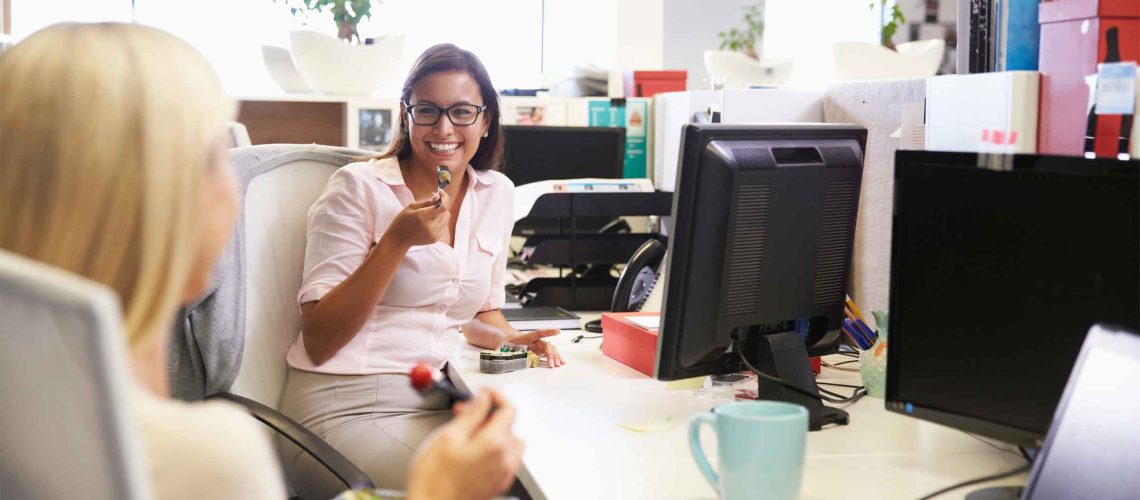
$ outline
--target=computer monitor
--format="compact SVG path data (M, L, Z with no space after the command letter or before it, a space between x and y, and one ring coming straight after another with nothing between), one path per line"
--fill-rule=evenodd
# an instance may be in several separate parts
M807 341L835 347L843 314L860 187L866 130L853 125L823 124L740 125L690 124L684 128L672 213L665 290L655 369L657 379L668 380L745 370L740 352L762 371L816 394L814 399L762 380L759 389L762 398L790 400L805 405L811 413L813 430L828 422L844 423L846 414L828 411L820 403L810 369L804 337L795 332L797 323L808 326Z
M503 126L504 145L503 172L516 186L540 181L585 178L623 178L626 132L624 128L594 127L508 126Z
M1023 446L1036 447L1048 430L1053 413L1087 331L1093 324L1105 322L1140 330L1140 163L1066 157L901 151L896 154L886 398L887 409Z

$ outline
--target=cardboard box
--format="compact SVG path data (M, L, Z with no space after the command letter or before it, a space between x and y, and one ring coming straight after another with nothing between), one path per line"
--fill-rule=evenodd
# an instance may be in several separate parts
M942 151L1031 154L1037 151L1039 73L1028 71L1001 72L938 76L927 79L927 97L925 113L925 150Z
M1043 154L1082 155L1087 121L1087 101L1088 89L1084 78L1097 72L1097 63L1104 62L1108 52L1106 32L1116 29L1120 61L1140 61L1140 3L1136 0L1056 0L1040 4L1038 13L1041 26L1039 69L1041 75L1038 138L1038 152ZM1098 140L1117 136L1121 125L1120 116L1100 116L1097 123L1097 156L1115 157L1115 140Z
M658 329L649 329L628 320L632 317L660 317L660 313L603 313L601 318L603 331L602 348L603 354L648 376L653 378L658 336Z

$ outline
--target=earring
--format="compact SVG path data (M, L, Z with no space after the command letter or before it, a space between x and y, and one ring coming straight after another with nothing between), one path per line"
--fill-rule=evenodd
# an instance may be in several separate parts
M485 131L482 135L483 138L487 138L489 136L489 132Z

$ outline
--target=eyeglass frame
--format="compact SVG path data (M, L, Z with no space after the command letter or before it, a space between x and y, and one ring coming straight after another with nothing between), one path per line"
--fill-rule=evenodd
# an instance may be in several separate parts
M485 112L488 107L487 105L477 105L470 103L460 103L444 108L434 104L424 103L420 103L412 104L407 101L402 101L406 111L410 116L412 122L417 125L424 126L435 126L439 121L442 116L446 116L452 125L458 127L465 127L474 125L478 120L480 115ZM440 113L434 122L428 124L416 122L411 109L417 106L435 108ZM467 124L456 124L450 113L451 110L463 106L472 106L476 108L476 113L471 123Z

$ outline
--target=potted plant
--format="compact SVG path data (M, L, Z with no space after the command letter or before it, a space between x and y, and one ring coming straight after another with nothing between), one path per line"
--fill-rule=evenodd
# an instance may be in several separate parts
M295 69L311 89L325 94L357 96L371 94L392 76L402 56L405 36L401 35L362 39L357 27L361 20L372 18L374 0L272 0L276 3L284 3L295 17L307 19L315 15L332 15L338 30L336 38L312 30L295 30L290 33L290 56ZM284 86L283 70L274 71L286 65L270 63L270 53L263 47L263 54L275 82L286 91L296 91L296 85Z
M881 7L880 14L880 42L882 46L893 50L896 48L892 40L898 29L905 21L905 17L900 8L896 2L892 4L888 12L887 4L889 0L877 0ZM875 2L873 1L868 4L869 9L874 9Z
M758 50L757 43L762 49L762 39L764 30L763 11L763 3L756 3L746 8L744 16L744 26L740 28L734 27L727 31L717 33L721 40L719 49L732 51L743 52L751 58L759 60L762 55L762 50Z
M299 15L308 17L317 14L328 13L332 15L338 29L338 38L347 42L360 44L361 40L357 27L362 20L371 18L372 6L375 0L274 0L275 3L280 2L287 4L294 17Z

